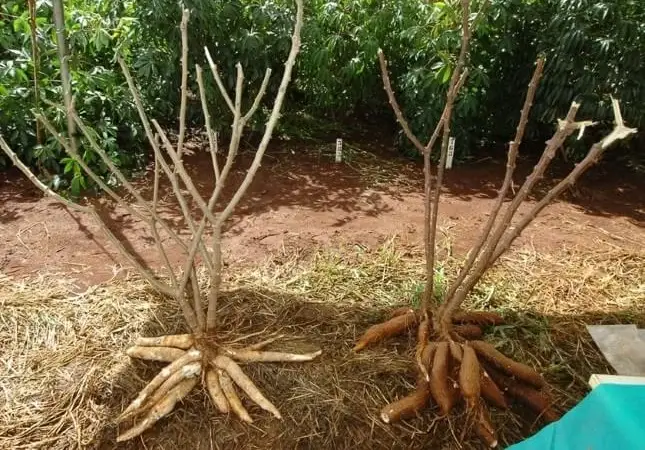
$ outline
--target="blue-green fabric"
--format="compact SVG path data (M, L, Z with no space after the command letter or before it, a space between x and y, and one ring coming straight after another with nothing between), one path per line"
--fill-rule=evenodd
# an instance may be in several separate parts
M585 398L558 421L547 426L531 437L520 443L510 446L507 450L645 450L645 386L639 385L601 384L591 391Z

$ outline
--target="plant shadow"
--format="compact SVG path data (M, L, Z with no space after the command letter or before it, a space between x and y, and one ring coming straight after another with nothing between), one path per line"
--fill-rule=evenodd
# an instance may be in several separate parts
M220 311L223 341L259 332L286 334L285 339L272 345L275 350L301 352L321 348L324 353L314 361L302 364L252 364L244 367L247 373L284 415L283 421L276 420L252 404L248 409L255 422L250 425L215 411L203 391L195 391L167 418L163 419L141 437L119 445L115 443L117 429L107 425L94 443L97 448L149 449L210 448L329 448L344 449L481 448L481 443L469 433L459 439L464 417L463 408L458 408L449 419L440 419L435 406L429 407L419 417L391 425L384 424L379 418L380 409L387 403L407 394L414 383L412 364L413 333L394 338L354 355L351 349L357 337L369 326L385 318L389 311L361 306L327 304L264 289L252 288L227 292ZM488 331L486 339L499 345L509 355L539 367L551 385L559 408L563 411L570 409L588 392L587 380L591 374L612 372L583 327L588 323L635 323L645 327L645 318L634 310L612 313L590 312L579 315L546 316L529 313L516 313L508 316L508 325ZM492 410L492 419L499 432L500 443L507 446L531 435L545 424L536 421L535 413L513 405L512 412ZM119 413L161 366L134 361L115 383L109 406L113 417ZM151 326L148 331L151 335L181 331L180 327L162 330L157 326Z

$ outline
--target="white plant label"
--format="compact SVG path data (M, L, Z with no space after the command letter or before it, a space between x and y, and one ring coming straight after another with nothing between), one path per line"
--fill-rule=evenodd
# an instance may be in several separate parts
M455 138L450 136L449 140L447 153L446 166L447 169L451 169L454 156L455 142Z
M338 138L336 141L336 148L335 161L336 163L340 163L342 159L342 139Z

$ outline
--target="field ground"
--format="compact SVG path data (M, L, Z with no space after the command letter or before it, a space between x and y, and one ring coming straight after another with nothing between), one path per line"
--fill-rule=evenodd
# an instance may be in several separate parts
M479 442L463 432L463 418L438 419L435 407L427 410L421 418L386 427L377 417L381 406L406 393L413 382L409 352L412 336L401 337L354 356L349 350L362 330L382 318L390 307L416 301L422 279L422 178L419 166L392 155L388 140L376 142L361 140L349 147L348 162L334 164L332 144L312 148L289 140L275 145L225 234L228 298L222 307L223 332L232 340L256 332L286 334L275 349L323 349L323 356L309 364L292 366L269 364L251 366L250 375L284 414L280 423L252 406L249 410L256 421L251 427L215 413L203 394L196 392L168 418L140 438L118 448L152 449L353 448L481 448ZM0 181L0 362L0 386L4 402L0 409L0 448L115 448L116 428L110 422L159 368L130 359L122 353L135 337L181 330L180 314L117 264L119 259L93 223L43 198L24 178L9 172ZM509 324L489 331L487 338L511 356L539 367L553 387L559 408L567 410L585 394L590 373L610 370L587 335L583 324L633 322L645 326L645 177L602 167L592 170L567 198L547 208L469 299L472 306L500 310ZM504 162L491 159L450 170L438 220L442 231L439 247L445 276L449 277L486 219L504 170ZM136 249L143 260L162 270L147 231L121 208L93 200L111 223L122 229L122 241ZM533 433L539 426L522 408L493 414L503 447ZM195 144L196 153L187 163L204 193L212 186L210 162ZM176 209L168 201L163 211L168 220L179 221ZM250 158L244 154L235 176L239 181ZM516 182L532 167L530 160L521 162ZM541 188L557 180L557 169ZM175 248L173 262L182 260Z

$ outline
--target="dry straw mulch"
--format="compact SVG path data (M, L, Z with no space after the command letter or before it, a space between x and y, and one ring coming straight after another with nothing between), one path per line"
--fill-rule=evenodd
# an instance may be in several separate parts
M0 275L0 449L42 448L47 449L99 448L196 449L310 448L314 449L481 448L478 438L462 434L460 415L438 420L436 408L427 409L420 418L386 426L378 417L381 406L407 393L415 385L409 362L413 335L394 339L355 355L350 351L356 339L368 326L382 319L391 307L417 302L424 267L420 255L398 246L394 239L375 251L354 247L303 256L294 251L278 255L260 267L242 270L226 281L229 291L221 308L222 340L259 339L277 332L286 336L274 346L282 351L324 350L320 358L308 364L256 364L249 367L250 376L283 413L284 421L278 421L252 405L249 409L256 422L250 426L215 412L204 393L194 392L174 413L140 438L117 447L115 441L117 431L112 421L161 366L130 360L123 352L137 337L182 331L182 320L175 305L159 297L137 278L114 280L77 295L66 277L52 274L20 283ZM468 301L475 308L497 310L507 318L507 324L488 331L487 339L510 356L539 368L554 388L559 407L566 411L585 395L590 373L611 371L584 329L585 323L645 323L645 253L612 248L572 251L549 255L523 251L511 253L486 279ZM493 411L493 422L498 427L502 448L538 430L531 414L518 407L511 412ZM456 262L446 258L437 278L441 287L444 274L453 274Z

